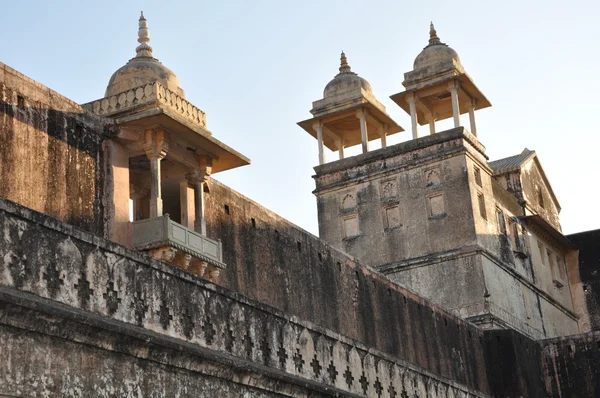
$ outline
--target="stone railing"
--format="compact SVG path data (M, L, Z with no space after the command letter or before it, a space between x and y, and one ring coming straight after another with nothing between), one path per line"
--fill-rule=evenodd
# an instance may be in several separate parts
M427 397L482 397L486 395L434 374L402 360L365 346L358 342L281 312L214 285L178 269L156 261L139 252L114 244L48 217L0 199L0 262L0 288L16 294L26 292L47 302L60 303L97 319L146 331L192 347L202 347L205 351L218 352L237 358L237 364L245 369L256 369L267 377L292 380L299 385L335 396L354 396L406 398Z
M155 102L165 105L170 109L175 111L181 116L193 123L205 127L206 125L206 116L204 112L174 92L165 87L159 83L155 82L150 84L131 89L127 91L94 101L82 105L83 108L96 114L102 116L108 116L125 111L138 105Z
M167 262L201 276L207 275L207 279L215 282L218 278L220 270L226 267L222 259L222 244L203 235L187 228L182 225L171 220L168 214L162 216L133 222L133 248L144 251L149 251L154 259L161 260Z

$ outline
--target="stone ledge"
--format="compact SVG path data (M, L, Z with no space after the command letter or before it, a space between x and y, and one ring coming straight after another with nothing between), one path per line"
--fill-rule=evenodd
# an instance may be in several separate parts
M327 163L314 167L317 177L327 174L346 170L355 167L363 166L370 163L432 146L459 139L463 139L468 143L483 156L487 159L485 152L485 147L470 133L463 127L458 127L438 133L411 140L372 151L347 158Z

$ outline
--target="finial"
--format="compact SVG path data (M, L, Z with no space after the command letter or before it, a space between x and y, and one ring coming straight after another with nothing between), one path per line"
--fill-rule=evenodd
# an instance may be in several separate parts
M143 10L139 19L138 42L141 44L136 48L137 58L146 57L153 58L152 47L148 44L150 41L149 35L149 31L147 25L147 21L143 14Z
M431 20L430 27L430 32L429 30L430 36L429 41L429 45L441 44L441 42L438 36L433 23Z
M339 72L340 74L345 73L351 73L356 74L352 72L351 69L350 65L348 63L345 53L342 51L340 59L341 60L341 64L339 68Z

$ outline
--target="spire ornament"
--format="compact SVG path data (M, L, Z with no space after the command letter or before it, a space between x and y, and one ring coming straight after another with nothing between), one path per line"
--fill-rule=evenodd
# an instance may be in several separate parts
M149 31L147 25L147 21L143 14L143 10L139 19L138 41L140 44L136 49L136 58L153 58L152 47L148 43L150 42Z
M433 22L431 22L430 25L430 29L429 33L430 35L429 42L428 46L444 44L445 43L441 43L434 26Z
M348 63L345 53L342 51L340 59L341 63L341 64L339 68L339 74L345 74L345 73L357 75L353 71L352 73L350 65Z

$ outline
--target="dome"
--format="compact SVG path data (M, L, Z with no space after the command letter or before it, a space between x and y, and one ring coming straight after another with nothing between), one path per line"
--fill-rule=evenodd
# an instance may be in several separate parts
M355 88L361 88L370 93L372 93L372 89L367 80L357 75L356 73L352 72L344 52L341 53L341 65L339 69L340 72L325 87L323 96L326 98L334 96L339 92Z
M421 52L415 59L413 66L413 70L415 70L427 67L449 61L449 60L454 61L460 65L460 59L458 53L453 49L444 43L441 42L432 23L430 26L430 37L428 46L424 48Z
M136 57L131 60L125 65L117 70L110 78L106 91L105 97L107 97L126 91L132 88L137 87L151 83L157 82L172 91L185 98L184 93L180 86L179 80L175 74L156 59L144 57Z
M105 97L108 97L129 90L129 89L156 82L183 97L184 93L180 86L180 82L176 75L153 56L152 49L148 44L150 41L146 20L142 13L139 20L138 42L141 44L136 48L136 56L125 65L117 70L111 77L106 90Z

